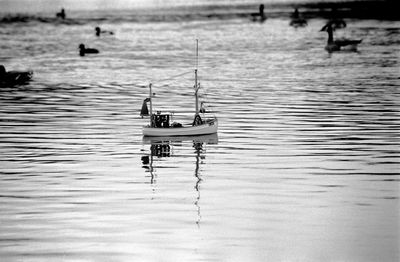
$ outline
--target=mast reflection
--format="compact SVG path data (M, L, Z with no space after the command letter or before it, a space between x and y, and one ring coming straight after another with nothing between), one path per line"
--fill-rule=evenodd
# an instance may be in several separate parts
M197 209L198 218L196 223L199 227L201 217L199 204L200 200L200 185L202 181L200 173L200 166L202 162L201 160L204 160L206 156L206 144L218 144L218 134L210 134L212 135L194 136L170 137L143 137L143 144L150 144L150 148L149 153L141 157L142 163L142 167L147 170L150 174L151 179L149 183L154 184L156 181L156 176L155 171L156 167L157 159L162 158L174 157L174 146L183 144L187 141L192 143L192 146L194 150L194 155L196 159L195 164L194 174L196 181L194 188L197 192L197 196L194 204Z

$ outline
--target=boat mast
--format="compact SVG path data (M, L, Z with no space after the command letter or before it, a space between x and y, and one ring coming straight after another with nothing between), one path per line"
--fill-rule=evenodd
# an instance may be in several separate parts
M149 91L150 107L150 127L152 127L152 85L150 82L149 87Z
M198 69L198 39L196 39L196 60L195 77L195 115L197 115L199 114L198 101L198 88L199 90L198 81L197 71Z

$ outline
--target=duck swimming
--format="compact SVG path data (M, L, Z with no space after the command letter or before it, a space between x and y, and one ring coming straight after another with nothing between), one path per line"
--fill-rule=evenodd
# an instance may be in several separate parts
M326 31L328 34L328 39L326 47L325 45L325 49L329 52L339 51L343 50L352 51L357 51L357 45L363 40L352 40L346 39L334 40L333 37L333 30L332 24L329 23L323 27L320 31Z
M7 72L4 66L0 64L0 87L7 86L13 86L23 84L24 84L32 79L33 72L29 71L9 71Z
M254 21L260 20L258 21L263 22L264 22L267 18L264 13L264 4L260 4L259 7L259 12L257 13L253 13L251 14L253 22Z
M63 7L59 13L56 13L56 17L58 18L65 19L66 17L65 11Z
M96 33L95 34L96 36L100 36L102 34L108 34L112 35L115 34L111 31L103 30L102 31L100 27L96 27L95 30Z
M80 56L85 56L85 54L95 54L99 53L99 50L92 48L85 48L85 45L84 44L80 44L79 47L80 51L79 52Z

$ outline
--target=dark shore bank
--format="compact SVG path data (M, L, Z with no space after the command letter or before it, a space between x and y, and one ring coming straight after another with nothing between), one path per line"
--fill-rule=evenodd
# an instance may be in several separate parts
M356 1L337 1L318 3L306 3L292 6L303 9L302 15L307 18L326 18L328 19L332 17L332 10L334 10L336 16L342 18L367 19L390 20L400 20L400 13L397 5L398 1L394 0L360 0Z
M0 13L0 23L26 23L30 22L49 23L76 24L83 24L102 21L108 21L112 23L127 22L180 22L212 19L219 20L225 20L241 18L247 19L251 18L251 14L258 11L259 6L252 4L223 5L209 4L211 5L187 6L183 6L176 8L157 8L125 10L122 16L120 12L115 12L111 10L105 10L100 13L83 14L71 11L67 19L61 19L57 17L46 14L40 14ZM266 18L290 18L295 8L299 9L302 17L306 19L320 18L325 19L339 18L352 19L370 19L400 21L400 17L395 0L354 0L350 1L309 2L299 3L283 3L265 4L264 10Z

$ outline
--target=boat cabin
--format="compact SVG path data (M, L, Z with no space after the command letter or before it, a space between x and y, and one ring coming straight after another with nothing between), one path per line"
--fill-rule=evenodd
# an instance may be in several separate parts
M170 126L170 121L172 118L172 114L166 113L167 114L163 114L159 111L157 111L157 114L152 114L151 120L151 127L162 128L169 128Z

